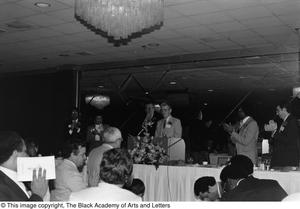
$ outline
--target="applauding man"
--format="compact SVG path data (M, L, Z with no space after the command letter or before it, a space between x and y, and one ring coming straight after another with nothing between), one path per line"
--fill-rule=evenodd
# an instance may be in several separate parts
M256 164L257 158L257 142L259 131L259 129L257 123L254 119L249 116L246 115L244 111L240 108L238 111L238 116L240 120L240 125L238 129L239 130L234 130L233 126L226 124L224 124L224 129L230 134L230 138L232 142L236 145L237 153L239 155L244 155L250 158L253 164Z
M273 133L274 139L273 151L271 162L271 168L282 168L288 170L294 169L291 167L296 167L299 165L300 151L300 141L299 132L297 124L297 120L290 114L291 110L289 104L281 103L276 108L276 113L282 120L281 124L278 128L276 122L270 121L268 125L265 126L265 130L269 130L272 131L272 126L274 131Z

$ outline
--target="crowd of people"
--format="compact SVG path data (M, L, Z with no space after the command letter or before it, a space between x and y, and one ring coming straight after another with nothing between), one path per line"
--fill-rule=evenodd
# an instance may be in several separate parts
M81 141L69 141L65 143L62 152L62 159L56 161L56 177L53 184L49 192L49 183L46 179L46 171L41 168L33 171L33 180L27 188L25 183L17 180L17 157L28 157L27 149L25 140L18 134L14 132L6 131L0 131L0 201L91 201L141 201L145 190L145 186L141 180L133 178L132 174L133 170L133 162L127 150L119 148L122 138L120 130L114 127L107 127L103 132L103 144L98 147L92 149L88 156L88 161L86 155L86 144ZM50 197L46 197L50 191Z
M220 175L221 182L217 182L214 177L210 176L205 176L198 179L194 184L194 193L197 198L204 201L281 201L288 196L287 195L286 191L281 187L277 181L268 179L258 179L253 176L253 168L254 166L252 160L248 157L244 155L237 155L232 157L228 165L223 168Z
M17 180L17 157L38 156L38 146L33 142L24 140L17 132L0 131L0 201L7 201L129 201L141 201L145 191L145 184L139 179L133 179L133 161L127 150L121 148L123 138L121 132L118 128L103 124L103 118L99 115L95 117L94 124L88 127L86 136L83 140L79 134L81 130L78 115L74 112L72 116L72 122L68 127L72 140L66 140L60 152L60 158L56 158L56 179L50 182L46 181L46 174L42 169L34 170L32 183L24 183ZM238 120L235 124L223 123L223 129L227 132L230 143L234 148L232 152L232 157L228 165L222 169L219 182L212 176L201 177L194 183L194 194L199 199L213 201L219 200L224 201L282 201L287 195L283 188L274 180L256 179L253 175L253 168L257 163L258 158L257 145L259 133L258 123L241 107L237 111ZM277 104L276 113L282 122L271 120L264 126L264 130L271 133L270 141L272 146L271 169L293 170L299 166L300 156L300 146L299 125L297 119L292 115L290 103ZM166 140L170 138L182 138L183 130L180 119L172 116L172 106L165 102L160 105L159 113L155 108L154 104L150 103L146 105L146 116L141 126L142 130L137 134ZM195 118L189 122L186 136L189 140L189 155L195 163L209 162L209 153L213 151L213 144L210 133L213 133L211 120L203 121L203 111L200 110Z

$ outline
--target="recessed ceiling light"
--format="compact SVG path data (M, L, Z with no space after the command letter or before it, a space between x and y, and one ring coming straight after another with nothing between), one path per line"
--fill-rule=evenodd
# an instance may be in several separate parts
M150 93L147 91L144 93L147 95Z
M89 56L94 54L91 52L85 51L81 51L83 52L77 52L76 54L83 56Z
M260 59L260 56L249 56L251 57L246 57L247 60Z
M8 31L2 28L0 28L0 33L3 33Z
M211 89L206 90L209 92L213 92L215 90Z
M240 76L239 79L244 79L248 77L245 76Z
M150 47L157 47L161 44L157 43L148 43L147 46Z
M144 49L149 49L158 47L161 45L158 43L149 43L145 45L140 46Z
M99 85L98 88L104 88L104 86L103 85Z
M64 53L60 54L59 55L59 56L64 57L69 57L71 55Z
M203 103L204 106L207 106L209 104L207 103Z
M172 81L168 83L171 85L176 85L176 81Z
M36 7L43 8L51 7L51 4L49 3L41 2L37 2L34 4Z

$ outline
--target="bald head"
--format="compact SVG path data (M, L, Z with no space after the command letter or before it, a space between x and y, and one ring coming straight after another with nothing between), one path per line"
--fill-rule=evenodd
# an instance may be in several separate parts
M106 143L110 144L115 143L119 141L121 142L122 141L122 137L121 133L119 129L115 127L109 127L105 129L103 133L103 139L104 143Z

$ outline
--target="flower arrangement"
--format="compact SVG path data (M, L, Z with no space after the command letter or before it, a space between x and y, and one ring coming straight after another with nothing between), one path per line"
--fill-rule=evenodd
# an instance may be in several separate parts
M137 139L133 148L134 149L128 150L131 155L133 159L134 163L145 164L153 164L157 166L160 164L164 164L168 161L168 157L166 152L165 149L158 145L153 144L152 139L146 136L141 138L137 136Z

